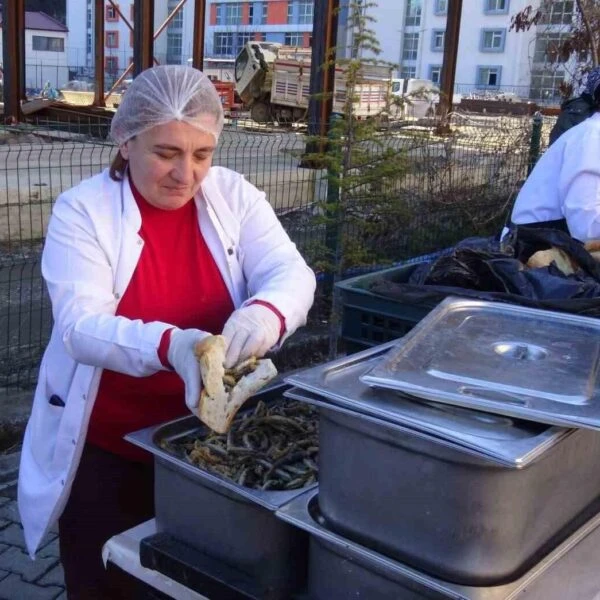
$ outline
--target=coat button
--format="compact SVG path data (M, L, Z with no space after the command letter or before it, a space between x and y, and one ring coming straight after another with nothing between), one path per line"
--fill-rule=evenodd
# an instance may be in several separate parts
M142 243L143 243L141 239L138 239L137 243L138 245L142 245Z
M121 298L120 297L120 294L116 292L114 294L114 298L117 299Z
M72 441L72 445L76 445L76 440L74 439L70 440Z

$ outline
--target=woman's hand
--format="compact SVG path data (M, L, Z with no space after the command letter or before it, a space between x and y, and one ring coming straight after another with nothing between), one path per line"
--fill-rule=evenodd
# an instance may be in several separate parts
M261 357L278 343L281 333L281 321L278 315L271 309L261 304L256 303L248 305L234 311L224 326L222 334L227 339L228 345L226 353L225 368L231 368L240 362L252 356Z
M198 329L173 329L171 335L170 343L167 357L169 363L184 382L185 386L185 403L190 410L194 413L199 403L200 394L202 389L202 382L200 366L194 352L195 345L211 334Z

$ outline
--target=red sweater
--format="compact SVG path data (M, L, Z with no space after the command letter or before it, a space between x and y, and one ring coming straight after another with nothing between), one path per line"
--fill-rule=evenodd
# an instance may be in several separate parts
M148 322L159 320L181 328L197 328L218 335L234 308L230 295L214 260L199 229L196 205L192 200L179 209L170 211L159 209L149 204L131 184L132 191L141 213L142 225L139 234L145 242L144 247L130 283L117 308L116 315ZM91 443L132 460L151 460L148 454L122 439L124 434L187 414L184 398L184 384L174 371L161 371L147 377L140 378L105 369L102 374L98 394L92 414L87 439Z

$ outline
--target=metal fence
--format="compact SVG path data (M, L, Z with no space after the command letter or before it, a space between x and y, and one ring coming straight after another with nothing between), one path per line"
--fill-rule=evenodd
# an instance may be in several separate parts
M347 245L345 268L368 270L445 248L471 235L490 235L499 231L515 193L526 176L529 163L532 119L452 115L452 135L436 136L434 127L409 126L382 131L372 143L373 154L392 151L402 154L403 168L384 182L371 181L360 188L361 210L350 212L334 226ZM59 193L106 167L117 150L106 138L108 122L93 129L81 123L38 122L34 125L0 129L0 250L0 394L31 389L35 383L39 361L50 332L51 316L49 299L40 274L41 249L52 205ZM302 159L307 140L305 130L255 126L240 121L227 123L214 162L242 173L265 193L285 227L311 265L319 271L331 224L323 219L328 193L327 170L303 168ZM321 290L311 313L308 330L318 337L325 335L330 298ZM291 366L306 359L305 351L291 360ZM545 123L541 140L546 140L551 122ZM326 274L319 274L323 289L328 289Z

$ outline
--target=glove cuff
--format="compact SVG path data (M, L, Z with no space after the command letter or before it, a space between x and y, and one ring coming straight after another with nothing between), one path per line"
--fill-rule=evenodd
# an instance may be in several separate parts
M279 336L278 342L283 337L286 331L286 327L285 318L279 310L275 306L268 302L260 299L250 301L247 305L249 306L255 304L257 304L269 309L278 317L280 325Z
M157 352L159 360L163 366L167 369L172 371L173 368L168 359L168 354L170 346L171 338L172 331L176 328L171 328L166 330L165 330L161 337Z

